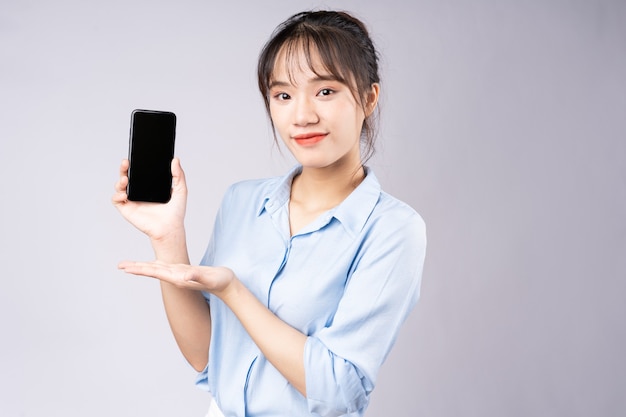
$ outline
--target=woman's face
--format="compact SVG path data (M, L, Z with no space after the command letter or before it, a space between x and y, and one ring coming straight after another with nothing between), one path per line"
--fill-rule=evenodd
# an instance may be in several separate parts
M323 168L345 166L353 169L360 165L360 136L365 116L362 106L358 103L347 85L337 80L324 68L318 55L312 52L312 64L317 74L310 69L303 51L292 55L293 59L287 60L284 50L278 56L270 84L269 97L271 118L277 131L295 158L305 168Z

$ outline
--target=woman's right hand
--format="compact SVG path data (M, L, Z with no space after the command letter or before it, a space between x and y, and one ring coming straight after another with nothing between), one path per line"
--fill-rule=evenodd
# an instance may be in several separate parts
M115 185L115 193L112 198L112 202L126 220L149 237L153 243L167 240L170 236L174 238L184 233L184 221L187 197L187 188L184 174L178 158L174 158L171 163L172 181L172 192L170 201L166 204L145 202L137 202L128 200L127 191L129 162L127 158L121 162L119 173L119 179Z

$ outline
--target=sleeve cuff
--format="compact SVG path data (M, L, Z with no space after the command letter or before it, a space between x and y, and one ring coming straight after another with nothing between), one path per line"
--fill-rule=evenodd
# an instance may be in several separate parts
M371 388L366 378L361 376L355 366L348 361L333 354L318 338L308 337L305 347L304 358L307 398L310 412L326 416L339 416L355 412L363 409L368 405Z

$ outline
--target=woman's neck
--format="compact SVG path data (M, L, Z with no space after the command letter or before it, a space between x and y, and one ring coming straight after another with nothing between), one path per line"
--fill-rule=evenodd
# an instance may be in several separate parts
M349 167L345 166L339 167L329 167L321 169L304 167L301 173L293 179L291 190L291 200L309 211L325 211L330 209L341 203L365 178L365 169L360 165Z

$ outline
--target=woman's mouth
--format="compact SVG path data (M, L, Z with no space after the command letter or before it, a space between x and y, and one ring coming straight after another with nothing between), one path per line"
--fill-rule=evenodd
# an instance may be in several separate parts
M304 146L310 146L315 144L323 140L327 135L327 133L313 132L315 133L309 133L292 136L292 139L296 141L299 145Z

